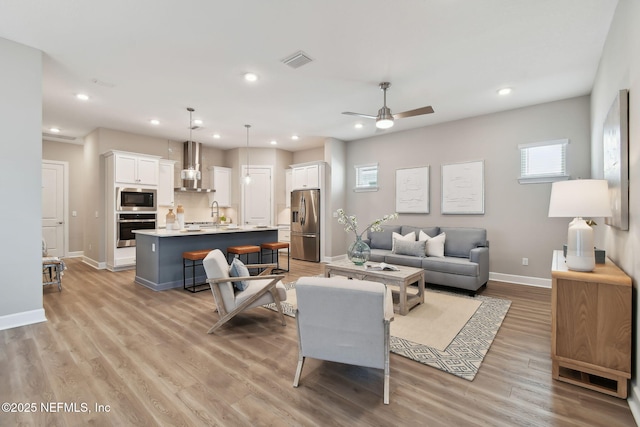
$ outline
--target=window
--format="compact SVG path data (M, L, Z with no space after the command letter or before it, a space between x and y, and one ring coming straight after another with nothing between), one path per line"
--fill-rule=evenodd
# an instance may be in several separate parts
M354 191L378 191L377 181L378 183L378 164L355 165L356 175L356 185Z
M566 148L570 140L566 139L523 144L518 145L520 152L520 175L519 180L520 184L533 183L552 182L561 180L565 180L569 178L566 167Z

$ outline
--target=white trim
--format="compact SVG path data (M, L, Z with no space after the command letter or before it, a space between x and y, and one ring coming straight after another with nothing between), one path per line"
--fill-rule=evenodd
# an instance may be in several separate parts
M546 288L551 288L551 279L532 277L490 272L489 275L489 280L492 280L502 282L506 282L515 284L532 286Z
M106 266L106 262L99 262L85 256L83 256L82 261L84 263L96 269L106 269L107 265Z
M640 396L640 387L632 381L630 388L630 395L627 400L628 405L637 424L640 424L640 403L638 400L638 396Z
M45 314L44 308L34 310L11 314L0 317L0 330L4 330L19 327L47 321Z
M569 144L569 139L558 139L556 140L543 141L535 142L518 144L518 149L529 148L534 147L545 146L556 145Z
M68 252L66 257L69 258L74 258L83 257L84 255L84 251L76 251L72 252Z

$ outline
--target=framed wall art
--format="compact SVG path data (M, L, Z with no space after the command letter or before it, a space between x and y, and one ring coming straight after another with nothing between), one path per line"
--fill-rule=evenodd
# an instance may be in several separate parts
M429 166L424 167L400 169L396 170L396 212L401 213L429 213Z
M603 168L604 178L608 181L610 204L613 216L605 219L605 223L621 230L629 230L629 174L628 151L628 90L620 90L617 95L606 117L603 127Z
M442 199L441 206L441 210L442 214L484 214L484 161L475 161L470 162L442 165L442 173L441 182L442 186L441 195Z

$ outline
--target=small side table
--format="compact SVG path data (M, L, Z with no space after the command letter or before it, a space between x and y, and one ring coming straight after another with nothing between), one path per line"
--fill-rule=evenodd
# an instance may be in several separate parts
M56 284L59 292L62 290L62 285L61 281L62 273L64 269L64 262L57 257L42 257L43 279L43 286L52 284Z
M552 375L555 379L625 399L628 393L628 381L631 377L632 315L632 285L630 277L608 259L605 264L597 264L593 272L582 272L572 271L567 268L562 251L554 251L552 266L552 332L551 339Z

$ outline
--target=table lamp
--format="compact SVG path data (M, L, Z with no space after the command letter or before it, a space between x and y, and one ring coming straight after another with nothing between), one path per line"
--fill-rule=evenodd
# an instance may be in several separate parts
M607 180L584 179L584 180L555 181L552 185L548 217L575 217L570 223L568 230L566 264L569 270L590 272L595 268L595 254L593 230L582 217L608 217L612 215L609 200Z

